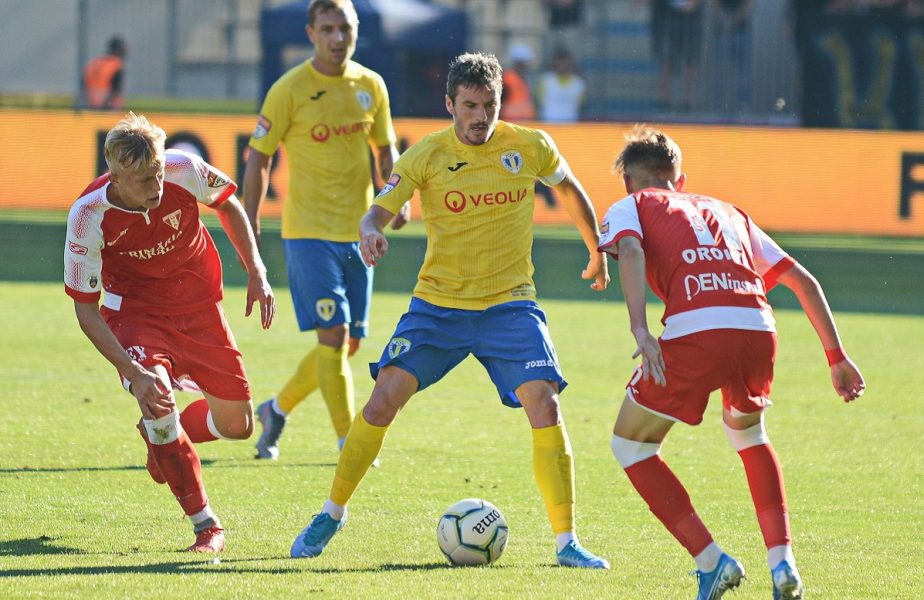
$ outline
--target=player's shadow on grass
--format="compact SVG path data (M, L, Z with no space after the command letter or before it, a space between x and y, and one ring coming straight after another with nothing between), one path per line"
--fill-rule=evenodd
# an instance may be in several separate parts
M109 466L99 467L34 467L26 466L14 468L0 468L0 474L55 473L86 472L140 471L146 471L146 466L142 465ZM202 459L200 463L204 466L209 466L219 461L213 459Z
M81 551L63 546L56 545L52 543L55 538L43 535L37 538L27 538L15 540L0 540L0 556L17 556L40 555L71 554L81 554Z

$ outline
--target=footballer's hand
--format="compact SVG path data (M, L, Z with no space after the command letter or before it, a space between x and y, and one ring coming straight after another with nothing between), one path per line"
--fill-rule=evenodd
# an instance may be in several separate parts
M378 259L382 257L387 253L389 245L387 240L381 231L374 231L372 232L363 234L360 243L360 250L363 261L368 266L376 266Z
M391 229L398 230L405 226L410 221L411 212L410 201L407 201L399 210L397 214L391 219Z
M252 312L254 303L259 303L260 307L261 324L264 329L268 329L273 321L275 316L276 309L273 291L264 272L257 272L252 276L248 276L247 298L246 303L245 316L249 317Z
M608 271L608 264L603 254L599 252L591 252L588 264L581 274L582 279L587 280L593 279L595 281L589 286L596 291L602 291L606 289L610 282L610 277Z
M850 402L862 396L865 390L865 382L863 377L856 366L849 358L845 359L831 366L831 373L832 383L836 392L843 398L844 402Z
M130 390L137 400L144 419L153 420L167 415L175 409L175 403L170 390L163 381L155 373L146 370L133 376L130 382Z
M633 332L637 342L637 347L631 358L642 357L642 375L645 380L652 378L657 385L666 386L665 365L659 342L646 330L639 329Z
M350 337L348 343L348 357L352 357L358 350L360 346L361 340L362 339L358 338Z

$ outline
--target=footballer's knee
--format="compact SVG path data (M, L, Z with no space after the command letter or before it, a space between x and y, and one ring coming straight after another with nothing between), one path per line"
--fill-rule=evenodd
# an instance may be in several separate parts
M562 422L558 397L558 386L554 382L546 381L531 381L523 384L515 392L523 407L533 428L541 428L555 426Z
M230 419L214 420L214 425L221 438L232 440L246 440L251 436L254 430L254 422L253 418L246 415L240 415Z
M345 322L344 324L328 328L317 328L317 334L318 340L320 344L334 348L342 348L347 344L348 336L348 326Z
M726 434L730 442L737 452L753 447L770 443L763 421L763 411L756 413L752 418L729 422L727 418L723 423Z

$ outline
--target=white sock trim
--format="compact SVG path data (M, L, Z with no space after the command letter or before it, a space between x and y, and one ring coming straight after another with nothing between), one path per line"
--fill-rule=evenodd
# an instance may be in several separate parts
M698 570L705 573L709 573L715 570L721 557L722 550L713 540L701 553L694 557Z
M791 545L786 545L781 545L769 548L768 551L768 565L771 570L777 567L784 559L791 567L796 568L795 560Z
M577 543L577 538L576 534L572 531L568 531L556 535L557 552L561 552L564 547L569 543L573 541Z
M166 416L153 420L143 419L142 422L145 428L149 442L154 445L163 445L171 443L177 440L182 429L179 417L179 412L174 410Z
M287 417L287 413L281 408L278 402L278 398L274 397L271 402L270 406L273 411L277 414L283 417Z
M741 430L733 429L727 424L723 422L723 426L728 438L735 450L739 452L748 448L760 445L769 444L770 440L764 428L764 422L762 413L760 422L746 429Z
M332 517L333 519L338 521L342 520L346 512L346 507L332 502L332 500L328 499L322 508L321 512L326 513Z
M219 439L226 440L232 440L233 438L226 437L220 433L216 426L214 422L213 414L210 409L207 415L206 422L209 432L214 436Z
M625 469L640 462L658 454L661 447L661 443L646 443L630 440L614 435L611 442L611 448L614 456L624 470Z
M194 525L197 525L206 521L211 520L217 525L219 524L217 517L208 503L203 510L195 514L188 516Z

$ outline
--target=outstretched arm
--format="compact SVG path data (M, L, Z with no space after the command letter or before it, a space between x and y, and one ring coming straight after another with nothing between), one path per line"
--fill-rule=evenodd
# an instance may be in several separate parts
M582 236L589 253L589 261L586 268L582 273L582 278L586 280L594 279L590 287L596 291L604 291L610 282L607 263L603 254L597 250L599 243L599 232L596 215L592 204L581 184L572 174L568 173L562 181L555 186L560 195L566 210Z
M778 282L794 292L824 347L831 369L832 383L836 392L847 402L860 397L865 389L865 382L857 367L844 353L834 320L824 293L818 281L800 264L796 263L778 277Z
M216 207L217 214L248 275L247 296L245 316L250 316L254 302L260 303L261 323L264 329L269 328L275 315L275 304L273 292L266 277L266 269L259 253L254 235L244 211L236 197L232 195L227 200Z
M649 330L647 322L647 286L645 274L645 255L639 239L633 236L625 236L619 240L618 246L620 280L629 314L631 331L637 343L637 348L632 357L642 356L642 373L645 380L652 376L658 385L666 386L665 365L659 343Z
M360 250L364 263L368 266L375 266L378 259L384 256L388 249L388 243L382 228L394 217L393 213L378 205L372 205L359 223Z

